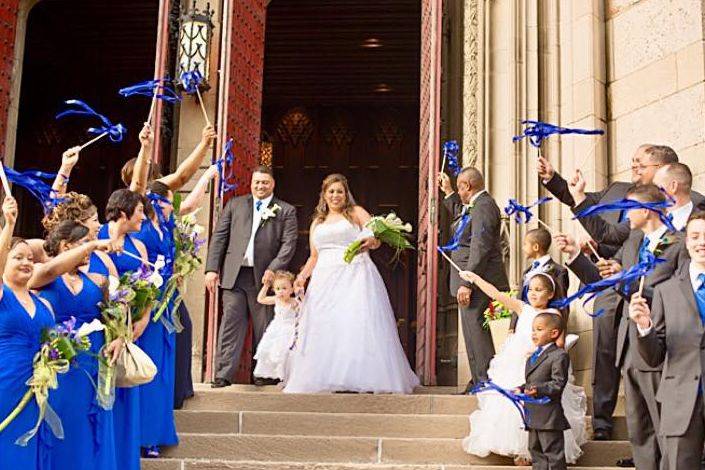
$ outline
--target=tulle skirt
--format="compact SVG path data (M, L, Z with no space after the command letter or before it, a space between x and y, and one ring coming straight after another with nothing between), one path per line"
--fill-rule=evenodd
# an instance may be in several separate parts
M302 308L300 325L301 331L292 356L289 376L284 392L293 393L308 393L338 391L389 393L411 393L420 382L409 364L399 339L395 317L381 276L367 253L357 255L351 264L342 263L342 252L319 260L311 279Z
M466 452L481 457L485 457L492 453L504 456L530 458L528 447L528 432L524 430L521 417L514 405L506 398L495 392L478 393L478 409L470 415L470 435L463 440L463 447ZM525 383L524 373L527 356L527 338L514 334L509 336L499 353L492 359L488 373L491 380L502 388L513 389ZM565 454L567 463L575 463L582 454L581 446L587 442L587 433L585 425L586 407L586 398L583 388L573 384L572 369L569 380L562 395L562 403L565 415L571 427L565 431Z
M286 381L290 352L290 347L294 338L295 324L295 318L279 318L275 316L274 320L269 324L259 344L254 358L257 362L253 373L255 377L278 379Z

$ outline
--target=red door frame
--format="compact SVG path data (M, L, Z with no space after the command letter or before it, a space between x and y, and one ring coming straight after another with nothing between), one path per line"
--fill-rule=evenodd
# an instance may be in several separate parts
M436 332L438 273L437 259L438 233L437 204L437 177L439 169L440 130L441 56L442 32L442 0L423 0L421 20L421 58L419 174L419 216L417 302L417 340L416 363L417 373L424 385L436 385Z

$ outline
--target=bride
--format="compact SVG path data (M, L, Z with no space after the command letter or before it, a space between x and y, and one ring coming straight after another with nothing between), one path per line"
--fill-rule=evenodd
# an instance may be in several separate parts
M371 217L362 207L356 205L345 176L333 173L324 179L310 230L310 256L295 282L296 289L302 289L307 279L310 281L301 311L301 335L291 357L289 373L284 392L291 393L307 393L341 391L388 393L411 393L420 382L408 363L398 336L395 318L383 281L367 250L379 248L380 243L364 225ZM349 265L343 261L344 250L352 241L363 239L363 252L355 257Z

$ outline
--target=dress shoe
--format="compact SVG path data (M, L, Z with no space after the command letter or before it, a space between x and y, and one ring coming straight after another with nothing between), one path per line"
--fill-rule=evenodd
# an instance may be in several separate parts
M225 379L220 378L216 378L211 384L211 388L221 388L226 387L232 385L230 384L232 383Z
M635 468L635 466L633 458L625 458L617 461L616 466L622 468Z
M611 433L609 430L601 429L596 429L593 434L593 440L598 441L610 441L611 439Z
M457 395L466 395L470 394L471 390L474 388L475 384L473 380L470 380L463 391L455 393Z
M259 377L255 377L253 381L254 385L258 386L277 385L281 381L278 379L265 378Z

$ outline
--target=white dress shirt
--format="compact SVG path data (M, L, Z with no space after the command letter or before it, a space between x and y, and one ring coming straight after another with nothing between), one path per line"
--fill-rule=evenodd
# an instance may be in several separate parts
M261 222L261 213L263 209L267 208L273 199L273 195L271 195L264 199L260 200L253 196L253 204L252 208L253 212L251 234L245 253L242 266L250 267L254 267L254 242L256 234ZM258 211L257 209L257 204L258 200L262 202Z
M645 237L649 240L648 248L651 253L655 251L662 238L667 231L667 227L663 224L660 228L651 233L647 235L645 233Z
M692 201L690 201L684 205L669 212L672 217L672 222L676 229L681 231L685 229L688 220L694 208L694 205Z
M691 262L689 266L689 275L693 291L696 292L700 287L701 283L698 278L700 274L705 273L705 269L702 269L696 266ZM640 336L645 336L649 334L653 328L653 324L651 324L646 328L641 328L637 323L637 328Z

